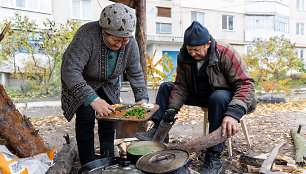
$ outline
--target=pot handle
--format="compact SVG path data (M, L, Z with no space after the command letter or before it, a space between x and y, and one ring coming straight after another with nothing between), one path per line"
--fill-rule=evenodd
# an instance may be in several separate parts
M166 160L174 158L175 157L171 154L164 154L166 155L155 156L151 159L150 160L151 163L154 163L159 162L163 160Z

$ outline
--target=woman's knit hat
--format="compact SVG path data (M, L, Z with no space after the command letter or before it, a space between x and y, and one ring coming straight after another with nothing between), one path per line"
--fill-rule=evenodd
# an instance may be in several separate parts
M136 26L136 17L135 13L133 9L123 4L119 3L115 3L108 6L107 6L102 10L99 21L99 24L103 29L106 33L116 36L121 37L130 37L132 36Z
M196 46L203 45L209 42L210 40L210 35L207 29L198 22L197 21L193 21L193 22L186 30L184 34L184 44L188 46Z

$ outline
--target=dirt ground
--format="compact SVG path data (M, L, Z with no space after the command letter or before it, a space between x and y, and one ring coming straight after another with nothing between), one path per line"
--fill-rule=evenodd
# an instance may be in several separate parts
M305 98L300 101L283 104L260 104L254 113L249 114L245 116L248 131L252 146L249 147L242 132L241 131L232 138L233 156L229 156L226 146L222 154L223 169L222 173L248 173L247 168L239 162L240 155L246 155L254 157L259 156L266 157L281 140L285 140L286 141L285 145L281 147L279 153L293 159L295 158L295 148L290 133L290 128L302 125L302 134L306 135L306 115ZM70 122L66 121L62 115L36 119L30 119L50 149L55 147L60 149L65 142L63 136L69 134L70 138L75 138L74 127L74 119ZM202 135L203 133L203 112L200 107L184 106L178 114L178 120L171 130L170 133L170 142L186 141ZM194 170L198 171L201 167L204 156L204 152L191 153L192 162L190 166Z

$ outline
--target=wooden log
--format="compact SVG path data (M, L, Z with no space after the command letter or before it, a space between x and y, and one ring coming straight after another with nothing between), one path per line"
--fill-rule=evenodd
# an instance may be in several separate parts
M5 139L7 143L11 146L18 155L18 156L23 158L28 157L35 154L47 152L48 150L43 140L38 133L38 130L35 130L29 119L25 116L22 116L15 106L12 101L7 94L3 86L0 83L0 133L1 137Z
M222 133L222 129L220 126L218 129L211 133L207 135L204 135L200 137L193 140L189 141L185 143L177 144L167 144L167 149L178 149L187 150L189 153L207 149L208 148L226 141L227 137L224 137L220 134Z
M277 155L280 148L281 147L285 144L285 140L282 140L272 151L269 157L264 160L259 170L259 173L270 173L271 168L274 161Z
M258 158L253 157L244 155L242 154L239 159L239 162L243 164L249 165L257 167L261 167L261 166L264 161L264 159ZM278 155L275 160L274 159L275 164L282 165L287 165L288 163L289 162L283 159L278 159Z
M0 43L2 41L5 36L5 35L7 32L9 28L11 22L10 22L6 24L6 26L0 35Z
M298 129L294 128L291 128L290 131L291 135L293 139L296 150L295 160L297 164L305 164L306 154L306 141L304 137L300 132L300 131L302 127L301 124Z
M55 164L51 167L50 167L46 173L47 174L68 174L70 173L75 159L78 153L76 141L71 141L69 140L70 143L65 143L61 150L57 155L57 160Z

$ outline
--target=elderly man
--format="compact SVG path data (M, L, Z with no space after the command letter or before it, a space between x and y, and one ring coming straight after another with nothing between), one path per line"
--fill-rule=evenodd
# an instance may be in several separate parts
M208 117L210 125L209 132L212 132L222 125L222 135L230 137L236 134L239 129L239 122L243 115L253 111L256 107L256 103L254 86L254 80L250 77L245 64L236 50L228 44L216 40L209 34L208 30L195 20L186 30L184 34L184 43L179 53L178 57L177 76L175 82L166 82L161 85L157 95L156 102L161 108L151 117L154 124L152 128L146 132L141 132L137 133L137 138L144 140L151 140L156 132L161 121L170 122L174 122L176 114L183 105L183 104L204 107L208 107ZM205 160L202 168L200 172L204 174L213 174L221 172L222 168L220 155L224 148L224 142L208 149L205 156Z

